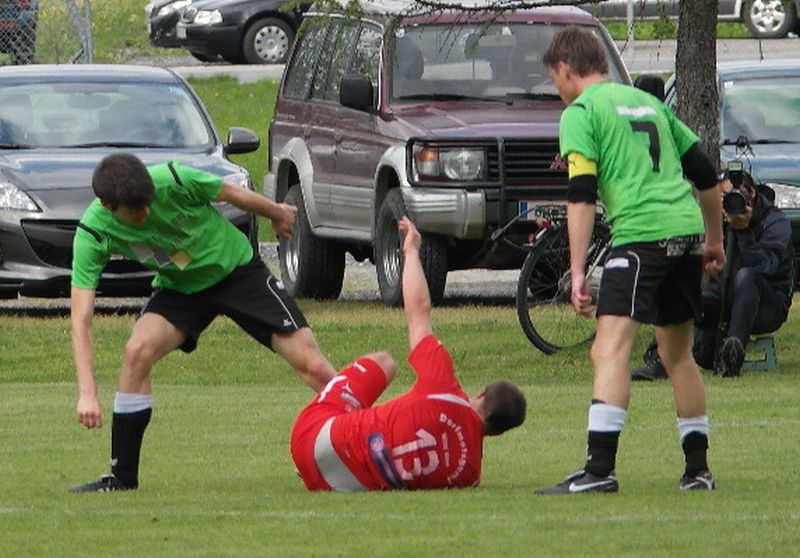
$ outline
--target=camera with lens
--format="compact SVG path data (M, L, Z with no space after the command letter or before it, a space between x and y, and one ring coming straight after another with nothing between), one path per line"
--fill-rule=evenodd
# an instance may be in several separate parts
M725 212L731 215L740 215L746 213L749 197L746 192L744 187L745 177L745 173L742 162L738 160L733 160L728 163L725 174L733 186L732 190L724 194L722 201L723 208Z

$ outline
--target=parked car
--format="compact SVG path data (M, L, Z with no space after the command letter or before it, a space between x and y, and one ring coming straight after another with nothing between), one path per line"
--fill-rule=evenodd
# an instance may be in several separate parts
M545 7L501 14L450 12L402 17L409 5L394 1L389 8L379 3L365 5L360 21L317 13L300 37L285 71L270 126L269 157L270 171L265 178L265 196L299 206L294 238L279 243L282 280L295 297L337 298L341 291L346 250L359 260L374 260L381 296L388 305L401 302L397 218L407 211L423 233L423 263L434 303L442 299L448 270L475 268L506 269L520 267L523 255L502 243L492 243L491 233L505 224L531 202L565 200L568 178L558 150L558 122L564 106L541 59L554 34L571 24L589 28L600 39L608 55L611 80L630 84L629 76L612 40L597 19L574 7ZM523 242L536 228L532 221L522 221L508 231L511 238Z
M744 161L744 168L752 173L758 181L768 184L775 193L775 202L787 215L791 221L796 263L800 265L800 59L733 62L722 62L717 65L717 80L721 134L720 141L720 157L723 168L729 161L738 159ZM678 100L674 75L666 84L666 103L677 110Z
M69 295L73 237L79 218L94 197L90 182L94 168L103 157L118 150L133 153L149 165L174 160L226 177L229 182L253 189L248 171L228 160L228 154L252 152L259 147L259 138L253 131L232 127L223 146L201 101L186 82L171 70L138 66L108 65L32 65L0 67L0 298L14 298L20 295L49 297ZM144 295L150 292L152 273L133 261L119 259L109 262L98 289L101 296ZM225 203L217 208L255 243L258 243L255 217Z
M0 52L10 54L13 64L30 64L34 61L35 45L39 1L35 0L0 0Z
M719 0L718 21L730 21L743 22L750 32L756 38L781 38L797 30L800 7L800 0ZM663 17L676 18L679 14L679 0L633 0L633 19L657 19ZM605 0L601 2L582 4L581 6L595 16L604 20L626 20L629 0Z
M180 46L176 34L176 26L184 9L194 1L192 0L151 0L145 5L145 9L147 20L147 29L150 43L155 46L167 48L176 48Z
M185 8L176 27L176 36L179 45L200 60L208 60L219 56L231 63L267 64L285 62L297 31L302 21L303 11L308 7L286 9L287 0L199 0Z

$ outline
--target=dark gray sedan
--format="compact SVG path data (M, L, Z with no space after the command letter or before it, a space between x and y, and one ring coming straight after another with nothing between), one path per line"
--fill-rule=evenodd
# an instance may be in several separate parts
M229 154L252 152L260 146L257 134L244 128L231 128L224 145L199 98L182 78L170 70L138 66L98 65L0 67L0 299L20 296L69 296L73 236L80 216L94 197L90 182L94 168L103 157L115 151L132 152L148 164L174 160L226 177L226 181L253 189L248 171L227 159ZM101 296L128 296L147 295L153 274L133 261L120 259L109 262L97 292ZM217 208L256 244L257 232L254 217L224 203Z

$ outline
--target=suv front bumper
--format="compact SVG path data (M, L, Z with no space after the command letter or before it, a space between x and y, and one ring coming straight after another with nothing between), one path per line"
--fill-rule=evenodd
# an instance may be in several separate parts
M471 192L463 190L448 190L425 188L401 188L406 209L412 216L416 224L421 231L466 239L478 239L484 236L487 223L487 210L486 201L483 191Z

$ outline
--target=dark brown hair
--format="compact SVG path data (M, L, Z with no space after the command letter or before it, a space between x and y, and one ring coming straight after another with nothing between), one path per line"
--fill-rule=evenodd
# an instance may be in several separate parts
M485 387L483 404L482 408L485 426L483 431L487 435L497 435L522 424L525 419L527 406L525 397L517 386L510 382L503 380L491 383Z
M117 153L105 157L95 168L92 179L92 187L97 197L115 212L120 205L135 210L150 206L155 196L153 181L145 166L136 156L125 153Z
M560 32L553 38L542 59L543 63L553 69L561 62L568 64L574 72L583 77L596 72L603 74L608 74L608 64L605 52L597 37L590 31L571 26Z

